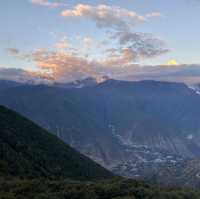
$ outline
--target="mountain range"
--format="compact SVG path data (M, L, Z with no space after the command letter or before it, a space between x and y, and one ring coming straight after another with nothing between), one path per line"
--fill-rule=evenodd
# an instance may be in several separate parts
M199 191L186 188L162 188L139 181L118 177L114 175L94 162L67 145L56 137L29 120L21 116L17 113L0 105L0 198L3 199L37 199L94 199L139 199L143 198L150 199L184 199L188 198L193 199L198 199L200 195Z
M185 179L187 175L193 176L192 181L188 184L199 184L199 177L198 160L200 157L200 96L195 90L182 83L175 83L152 81L126 82L109 79L101 83L78 87L71 86L33 85L23 85L11 87L3 90L0 95L0 104L4 105L20 113L54 134L68 144L105 167L115 172L115 173L134 178L152 178L161 180L165 184L170 184L173 182L186 185ZM163 178L157 178L156 176L170 175L166 180ZM191 170L195 171L193 173L189 172ZM183 174L187 171L188 175Z

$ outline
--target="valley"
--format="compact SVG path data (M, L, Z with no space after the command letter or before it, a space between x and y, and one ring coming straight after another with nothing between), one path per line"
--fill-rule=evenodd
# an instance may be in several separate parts
M170 198L177 199L183 199L187 198L194 199L198 199L200 195L200 191L189 188L180 188L176 187L172 188L155 186L155 183L146 183L140 180L134 180L123 178L113 174L99 165L79 153L74 149L65 144L55 136L50 134L46 131L29 120L21 116L15 112L0 105L0 199L15 199L17 198L24 199L28 198L33 199L93 199L139 199L143 198L150 199L166 199Z
M3 0L0 7L0 167L0 199L200 199L200 38L200 0L177 0L173 1L153 0Z
M80 88L68 87L66 88L43 85L23 85L6 89L0 94L0 104L4 105L22 114L48 130L79 151L115 173L125 176L142 179L156 179L156 174L160 184L167 184L176 183L182 185L188 185L185 181L184 171L194 170L192 181L189 185L198 186L200 178L198 177L199 169L189 162L196 161L200 158L200 125L199 121L200 109L200 96L193 90L184 84L151 81L131 82L112 80L107 80L102 83L89 85ZM162 175L172 176L165 180Z

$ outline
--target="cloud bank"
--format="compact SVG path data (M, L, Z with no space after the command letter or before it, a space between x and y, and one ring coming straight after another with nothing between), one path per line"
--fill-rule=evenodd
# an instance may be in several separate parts
M52 81L53 79L48 75L47 75L44 73L36 71L30 71L23 69L14 68L10 68L0 67L0 79L3 80L7 80L19 82L32 83L48 83Z
M132 81L149 80L165 81L174 82L182 82L190 85L193 84L199 84L200 80L200 65L196 64L191 65L187 64L179 65L174 66L174 65L168 66L170 65L145 66L137 65L124 67L115 67L114 69L101 67L89 72L89 73L82 71L77 72L77 70L72 70L69 74L65 69L63 75L59 76L56 78L43 72L39 72L27 71L22 69L6 68L0 67L0 79L9 80L20 82L37 83L43 83L48 84L54 82L66 82L66 75L68 82L73 81L75 75L79 79L83 79L90 76L97 78L105 76L108 76L115 79Z

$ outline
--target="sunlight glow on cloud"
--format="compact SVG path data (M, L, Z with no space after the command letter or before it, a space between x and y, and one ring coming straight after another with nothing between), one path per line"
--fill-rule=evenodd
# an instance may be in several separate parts
M34 83L36 84L41 83L50 84L54 82L68 82L89 77L93 77L98 79L104 77L102 76L107 76L111 78L122 80L134 81L147 80L165 81L174 82L182 82L188 84L195 84L200 82L200 65L195 64L191 65L179 65L175 68L172 66L161 65L155 66L143 66L134 64L129 66L123 67L117 67L111 68L102 66L100 67L94 68L94 70L91 70L89 62L81 70L78 65L79 70L73 67L71 69L67 67L55 68L55 73L59 76L52 75L52 67L48 68L46 64L41 64L41 70L35 71L28 71L23 69L7 68L0 67L0 79L9 80L20 82ZM84 63L85 61L78 58L72 58L77 60L78 63ZM84 71L85 69L90 71L89 73ZM66 58L67 63L69 58ZM94 66L94 64L91 65Z
M165 64L168 65L172 65L176 66L180 64L175 60L173 59L171 60L170 60Z
M55 44L56 49L59 51L65 51L68 47L69 49L70 45L69 41L67 37L65 37L63 38Z
M116 40L121 45L117 48L112 49L107 48L101 59L91 59L91 57L86 57L85 54L78 49L73 48L69 48L70 44L66 38L62 40L55 44L55 50L41 49L35 50L32 52L21 52L17 49L9 49L8 52L12 55L20 59L28 60L34 62L38 70L38 74L35 72L32 73L33 77L37 75L46 79L51 79L54 81L64 82L71 81L78 79L82 79L90 76L93 77L97 77L101 76L108 75L114 78L115 77L120 75L130 73L135 66L135 64L138 60L143 59L155 57L167 52L167 49L163 48L158 39L151 37L144 37L138 33L136 38L135 35L128 35L127 39L124 34L120 35L122 34L113 35L111 40ZM82 46L81 50L85 49L87 51L88 48L94 44L92 39L87 37L82 40ZM29 77L31 74L29 70Z
M64 37L54 44L54 49L50 48L39 49L28 52L21 52L17 49L13 48L6 49L10 54L20 59L28 60L34 63L36 68L39 71L21 71L21 75L28 74L27 76L37 77L62 82L85 78L89 76L96 77L107 75L109 75L114 78L131 73L135 70L136 65L139 61L156 57L166 53L169 51L165 43L162 39L158 38L151 34L136 32L132 29L139 23L146 22L151 18L160 17L162 13L156 12L152 12L143 16L131 10L115 6L110 6L101 4L94 6L86 4L78 4L70 9L67 9L61 12L61 16L67 19L70 17L79 17L90 20L96 24L96 27L104 31L106 36L107 42L95 41L95 39L88 36L80 37L79 45L73 46L69 37ZM32 3L37 5L49 7L58 7L64 4L55 1L43 0L31 0ZM92 51L101 56L92 56ZM102 48L96 46L103 46L103 53Z
M33 60L39 68L39 69L47 72L53 76L55 80L60 81L70 81L90 76L94 76L96 75L96 71L94 69L96 63L88 60L82 57L77 56L70 53L64 52L57 52L45 50L37 50L32 54L32 58Z
M62 11L61 16L66 17L85 17L95 22L98 27L103 28L109 28L120 29L125 29L129 27L129 25L134 25L139 22L143 22L147 20L146 19L145 17L140 15L135 12L122 8L113 6L101 5L96 6L92 6L84 4L78 4L73 8Z
M64 10L61 14L61 16L66 17L83 17L90 20L94 22L98 28L103 28L109 31L110 36L109 37L110 43L115 42L116 45L111 48L104 49L110 54L102 60L103 64L111 67L115 67L119 66L124 67L128 64L128 65L132 64L137 61L144 59L156 57L168 52L169 51L165 44L161 39L157 38L150 34L140 33L135 33L132 29L137 23L142 22L147 22L149 18L154 17L160 17L161 13L157 12L153 12L142 16L133 11L126 9L114 6L102 5L93 6L85 4L79 4L70 9Z

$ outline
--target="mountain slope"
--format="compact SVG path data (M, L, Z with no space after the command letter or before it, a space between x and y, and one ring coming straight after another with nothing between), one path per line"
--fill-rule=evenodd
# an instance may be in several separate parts
M153 167L160 168L159 164L167 161L172 162L178 162L183 160L200 158L200 96L193 90L183 84L151 81L131 82L108 80L96 86L78 89L66 89L44 86L23 86L16 88L11 88L6 90L0 94L0 103L5 105L21 113L55 134L69 144L96 161L110 169L118 173L127 175L127 170L131 177L142 175L140 171L143 164L146 169L150 163ZM125 169L128 166L129 170Z
M60 140L46 131L42 129L30 121L20 116L16 113L3 107L0 107L0 170L2 174L8 174L8 175L32 177L40 176L47 177L55 177L75 179L83 180L100 179L108 178L113 177L111 173L65 144Z
M87 154L95 160L104 165L107 165L111 163L115 164L115 161L119 155L123 157L122 150L117 139L113 138L112 134L109 133L110 130L102 122L102 115L97 115L98 111L100 113L102 105L96 106L92 101L89 106L90 98L95 101L98 96L96 94L92 97L89 92L82 89L66 89L54 88L46 86L23 86L18 88L8 89L0 94L0 103L22 114L37 123L41 126L54 133L60 138L83 153ZM110 161L110 157L114 157L112 161Z
M138 82L135 83L111 81L99 86L98 90L103 95L106 100L107 120L115 127L116 133L121 139L121 141L127 144L140 144L142 143L149 146L162 148L166 150L169 148L179 155L190 156L195 156L199 157L199 148L197 140L199 139L200 131L200 107L199 109L200 101L200 96L183 84L148 81ZM169 141L173 141L170 143L174 146L164 145ZM178 139L182 139L182 143L178 143ZM191 143L194 143L197 148L193 147Z

